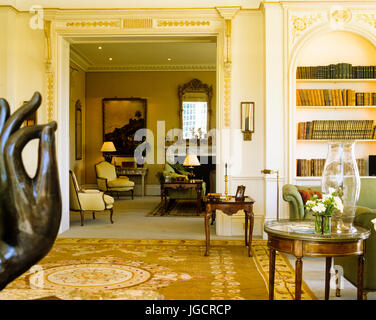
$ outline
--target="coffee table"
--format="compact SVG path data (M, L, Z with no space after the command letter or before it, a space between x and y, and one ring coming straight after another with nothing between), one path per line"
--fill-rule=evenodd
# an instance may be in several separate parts
M358 256L358 270L357 293L357 300L363 300L363 282L364 264L365 242L370 235L370 230L355 225L356 232L352 233L333 233L329 235L314 234L314 222L303 220L275 220L264 223L264 230L268 235L269 261L269 300L273 300L274 296L275 258L276 251L294 255L296 257L295 280L295 300L301 300L302 271L303 265L302 259L304 256L319 257L326 257L325 280L325 300L329 300L329 294L330 270L333 256L349 256L353 255Z
M197 215L200 215L201 211L201 202L202 184L202 180L196 180L193 182L189 181L179 182L181 181L171 182L162 182L161 185L161 204L164 211L165 213L167 209L167 203L168 189L183 190L194 188L196 190L197 196Z
M220 210L224 213L231 216L231 215L235 214L240 210L244 210L245 214L245 245L248 246L248 256L251 257L252 256L251 249L252 238L254 222L253 205L255 201L249 197L245 197L244 200L239 201L232 197L228 200L219 199L217 200L212 200L206 197L204 201L206 205L205 224L206 247L205 256L209 256L210 236L209 221L211 217L213 217L215 213L215 210ZM249 242L247 239L248 223L249 221Z

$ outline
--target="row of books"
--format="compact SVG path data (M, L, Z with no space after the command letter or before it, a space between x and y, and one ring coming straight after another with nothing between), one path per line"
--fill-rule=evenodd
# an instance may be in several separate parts
M325 159L297 159L297 176L322 176L322 174L324 167L325 163Z
M358 140L365 139L376 139L375 132L376 132L376 128L373 124L374 120L315 120L311 121L298 123L297 134L297 139L302 140L322 140L341 139L348 140L354 139Z
M297 176L322 176L325 164L325 159L297 159ZM360 176L365 176L367 175L366 170L366 164L365 159L361 158L357 159L356 160Z
M296 89L296 105L299 106L376 106L376 92L355 92L355 90L349 89Z
M297 67L297 71L296 78L299 79L369 79L376 78L376 66L354 66L349 63L339 63L337 64L331 64L323 66L303 66Z

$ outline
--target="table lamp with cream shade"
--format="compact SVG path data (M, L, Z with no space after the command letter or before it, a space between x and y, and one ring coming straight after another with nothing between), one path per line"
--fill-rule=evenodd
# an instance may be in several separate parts
M116 149L112 141L105 141L102 146L101 150L99 151L103 152L103 157L104 155L105 161L106 161L110 163L112 162L112 157L111 152L115 152L116 150Z
M200 163L197 157L197 155L187 154L184 161L183 166L186 166L190 168L191 170L190 174L190 178L192 178L194 177L193 168L195 166L200 166Z

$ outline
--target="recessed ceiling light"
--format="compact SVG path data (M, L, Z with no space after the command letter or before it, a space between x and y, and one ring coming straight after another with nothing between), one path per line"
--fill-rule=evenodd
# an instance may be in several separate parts
M169 61L172 61L172 59L170 58L166 59Z
M109 59L111 62L113 60L111 56Z
M102 50L102 47L100 46L97 47L99 48L97 49Z

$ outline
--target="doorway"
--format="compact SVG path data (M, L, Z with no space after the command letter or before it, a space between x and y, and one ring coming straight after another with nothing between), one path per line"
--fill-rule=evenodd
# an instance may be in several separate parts
M64 165L67 173L71 169L77 169L80 183L88 187L95 187L96 183L94 169L94 164L102 159L100 148L103 141L103 112L101 99L115 97L121 98L134 97L148 98L147 128L153 132L157 141L157 130L156 125L158 121L165 120L165 132L177 126L178 106L177 83L185 83L186 79L205 76L204 80L208 80L208 74L214 73L215 98L218 102L218 85L217 58L218 54L217 37L212 35L188 36L117 36L81 37L67 37L61 38L61 56L66 58L58 64L63 69L65 64L65 72L60 72L59 87L68 70L68 77L71 83L68 88L69 106L69 125L65 127L70 134L68 151L69 157ZM160 109L162 96L157 98L149 92L153 91L160 92L162 83L173 74L178 75L175 80L170 82L166 85L174 96L169 104L173 106L176 99L176 111ZM150 167L146 184L146 195L157 195L160 189L155 178L157 171L161 171L162 165L157 163L154 167ZM81 159L77 158L77 129L76 106L78 102L81 106L83 150ZM65 217L63 212L62 231L69 229L69 208ZM210 50L211 60L204 56L201 60L197 58L199 54ZM63 201L69 203L66 189L62 187ZM219 113L214 112L215 119L214 124L218 123ZM76 86L76 93L72 95L72 85ZM182 61L183 52L188 59ZM216 111L219 103L214 103ZM62 119L68 115L61 114ZM60 151L65 148L61 144ZM154 159L158 160L155 152ZM166 119L163 115L170 115ZM66 101L66 97L60 97ZM147 59L151 59L147 64Z

